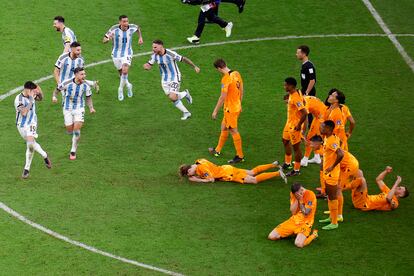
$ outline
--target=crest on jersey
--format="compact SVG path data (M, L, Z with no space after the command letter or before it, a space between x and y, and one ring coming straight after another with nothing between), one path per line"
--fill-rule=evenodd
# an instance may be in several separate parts
M300 107L303 105L299 102L297 102L297 106Z
M331 145L333 146L332 147L335 149L339 146L335 143Z
M224 88L226 86L223 84L222 83L221 88Z
M308 201L308 204L306 205L312 206L313 202L312 204L312 201Z
M336 123L337 125L341 125L341 120L337 120Z
M210 174L206 173L205 172L204 177L208 177L209 175Z

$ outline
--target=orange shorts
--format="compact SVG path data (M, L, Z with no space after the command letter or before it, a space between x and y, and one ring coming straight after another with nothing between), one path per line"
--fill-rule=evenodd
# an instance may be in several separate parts
M247 175L247 171L243 169L239 169L229 165L224 165L223 167L225 168L227 176L221 178L222 181L244 183L244 180Z
M347 143L348 137L345 135L347 134L340 132L342 133L338 134L338 138L340 139L341 145L340 144L341 149L348 151L348 141Z
M301 142L302 135L300 131L296 131L294 130L294 126L292 126L289 124L287 122L284 128L282 137L284 140L288 140L293 145L297 144L297 143Z
M292 218L290 218L277 226L274 230L278 232L281 238L285 238L294 234L298 235L297 234L301 233L303 234L307 237L311 234L312 225L307 223L304 223L297 225Z
M352 191L352 200L353 204L356 209L360 209L364 210L364 209L368 208L368 203L367 205L368 199L368 197L367 190L360 192L355 189L353 190Z
M307 136L307 140L310 140L313 136L317 135L321 135L320 132L320 126L321 122L316 118L314 118L308 132Z
M326 174L324 172L324 181L326 185L330 185L335 186L339 183L340 179L340 167L338 164L330 173Z
M341 168L340 177L340 186L342 189L343 190L348 190L352 189L351 185L352 181L358 177L359 171L359 165L356 161L356 163L351 164L351 166L345 168Z
M226 111L225 110L223 119L222 124L224 124L226 128L230 129L234 129L238 127L238 120L240 113L241 112L230 112Z

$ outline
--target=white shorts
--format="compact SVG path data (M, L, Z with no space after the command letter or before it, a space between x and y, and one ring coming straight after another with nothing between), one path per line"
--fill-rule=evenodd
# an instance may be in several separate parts
M168 95L170 93L175 93L180 91L180 83L178 82L173 82L175 81L170 82L166 82L162 81L161 84L163 90L166 95Z
M37 129L37 124L32 124L30 125L25 125L24 127L20 127L20 125L17 125L17 128L19 133L24 140L29 136L31 136L35 138L38 138Z
M76 122L84 122L84 115L85 111L83 107L82 109L70 110L63 110L64 120L65 127L66 126L70 126L74 124Z
M116 67L117 70L121 70L123 65L126 64L129 66L131 66L132 60L132 56L125 56L127 57L115 58L113 57L112 59L115 67Z

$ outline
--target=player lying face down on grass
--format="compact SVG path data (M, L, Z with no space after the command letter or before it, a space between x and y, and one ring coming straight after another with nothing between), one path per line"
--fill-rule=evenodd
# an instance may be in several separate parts
M287 220L280 224L269 233L268 239L273 241L288 237L292 235L296 235L295 244L297 247L302 248L310 244L314 239L318 237L318 232L316 229L311 233L317 206L317 200L313 191L305 189L300 183L295 183L291 186L290 201L290 205L291 217Z
M218 181L235 182L245 184L256 184L275 177L280 177L287 183L286 177L278 161L276 161L270 164L260 165L251 170L239 169L229 165L225 165L219 166L205 159L197 159L194 164L190 165L185 164L180 166L179 173L182 177L188 177L189 181L205 183ZM279 171L267 172L263 172L275 168Z

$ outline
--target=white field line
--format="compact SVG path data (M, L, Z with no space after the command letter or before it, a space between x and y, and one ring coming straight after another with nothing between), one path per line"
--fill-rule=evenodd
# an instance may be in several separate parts
M392 33L389 28L383 20L379 14L369 0L362 0L362 1L368 9L374 18L387 36L394 45L412 71L414 72L414 62L397 39L395 34Z
M216 46L228 44L235 44L255 42L266 41L301 39L325 38L358 37L390 37L390 34L327 34L325 35L305 35L299 36L295 35L276 37L268 37L248 39L216 42L209 43L198 45L192 45L176 47L172 48L174 50L197 48ZM23 89L23 86L19 86L5 93L0 95L0 101L2 101L8 97L13 95L19 92ZM391 34L403 50L406 56L412 61L400 44L398 42L395 37L399 36L404 37L414 37L414 34ZM86 68L93 67L99 65L108 63L112 61L111 59L107 59L102 61L91 63L85 66ZM49 75L33 81L36 83L40 83L53 78L53 75ZM152 52L144 52L133 55L136 57L148 55L152 54ZM414 67L411 68L414 70Z
M159 268L149 265L132 260L128 259L103 251L91 246L82 243L71 239L58 233L51 230L28 219L7 206L4 203L0 202L0 208L12 216L25 223L49 235L78 247L85 249L94 253L118 260L122 262L134 265L143 268L155 271L169 275L178 276L183 276L182 274L167 270Z

